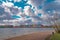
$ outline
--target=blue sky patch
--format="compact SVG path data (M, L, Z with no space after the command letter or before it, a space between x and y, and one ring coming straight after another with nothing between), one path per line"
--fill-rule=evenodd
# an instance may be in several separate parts
M19 16L14 15L14 16L11 17L16 19L17 18L22 18Z
M30 18L30 16L26 16L26 18Z
M38 9L42 9L43 7L44 6L39 6Z
M56 1L54 0L47 0L43 3L46 5L50 3Z
M38 12L38 16L41 16L43 14L39 13Z
M15 1L14 6L16 6L20 7L24 9L25 6L28 6L33 7L29 4L26 3L28 2L23 0L19 2L16 2Z
M2 1L0 1L0 6L2 3Z

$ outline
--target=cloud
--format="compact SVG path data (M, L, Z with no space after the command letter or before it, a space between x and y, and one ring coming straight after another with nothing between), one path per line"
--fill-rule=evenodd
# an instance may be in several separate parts
M17 7L11 7L9 8L13 15L15 15L19 13L20 9Z
M53 2L51 3L50 3L44 6L43 11L46 13L44 14L48 14L50 18L52 15L54 19L55 16L58 17L59 20L59 16L58 16L60 12L60 8L59 10L60 4L56 3L57 2Z
M44 14L44 11L41 9L35 8L34 12L35 11L34 13L36 13L34 14L38 16L38 14L42 14L40 15Z
M3 2L2 5L5 6L10 7L14 6L14 4L10 2Z
M3 5L2 7L0 6L0 20L3 20L3 19L13 19L10 16L11 16L8 12L5 12ZM8 16L8 17L7 16ZM7 18L6 17L7 17Z
M9 0L6 3L5 1L2 1L3 3L0 5L0 23L5 23L2 20L7 20L11 22L6 22L6 23L11 23L15 25L14 23L16 22L16 24L19 24L20 23L20 24L25 24L25 23L33 24L33 23L36 23L37 24L37 23L41 23L41 24L48 24L48 23L50 24L49 21L52 21L55 16L59 19L60 18L60 4L52 0L51 1L48 1L48 0L28 0L28 1L27 0L23 0L23 1L22 0L14 0L14 1L13 0ZM55 15L57 13L57 15ZM39 9L39 8L41 8ZM48 21L48 20L50 20ZM57 1L57 0L56 1ZM58 0L59 1L59 0ZM13 1L13 2L12 1ZM53 1L53 2L52 1ZM47 4L48 3L48 4ZM45 5L46 4L46 5Z
M29 20L30 18L32 23L36 23L40 21L41 21L41 19L38 15L39 13L43 13L42 10L40 10L36 9L32 11L32 8L30 6L25 6L24 9L25 16L26 15L30 17L26 19ZM34 12L33 13L33 11L34 11Z
M2 3L2 5L0 5L0 23L6 23L6 24L11 23L12 24L13 23L13 20L16 20L17 18L20 18L20 15L18 15L21 12L22 9L20 7L19 8L18 7L16 7L14 5L13 6L11 5L11 6L7 5L9 2L7 4L6 3ZM5 22L3 20L7 20L10 21L10 22ZM14 15L16 15L15 17ZM12 20L11 22L10 20ZM5 4L6 4L6 5ZM22 14L22 13L21 13ZM17 21L18 21L18 20Z
M30 6L26 6L25 5L24 10L25 15L29 16L33 16L34 14L34 13Z
M33 5L31 6L37 7L43 4L44 0L30 0L26 3Z
M54 2L52 3L51 3L43 7L45 8L42 9L47 10L53 10L60 11L59 6L60 8L60 4L58 4Z
M20 2L22 0L14 0L14 2Z
M60 0L55 0L55 2L60 4Z

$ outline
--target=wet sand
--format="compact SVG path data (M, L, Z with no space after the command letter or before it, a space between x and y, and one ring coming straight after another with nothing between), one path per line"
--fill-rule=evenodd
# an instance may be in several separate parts
M16 37L5 39L8 40L44 40L53 33L51 32L53 31L48 31L44 32L37 32L25 35Z

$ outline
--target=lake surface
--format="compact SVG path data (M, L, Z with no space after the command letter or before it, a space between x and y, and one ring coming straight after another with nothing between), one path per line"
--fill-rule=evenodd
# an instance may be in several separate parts
M23 35L31 33L37 32L50 31L55 29L51 28L0 28L0 40L1 40L12 37Z

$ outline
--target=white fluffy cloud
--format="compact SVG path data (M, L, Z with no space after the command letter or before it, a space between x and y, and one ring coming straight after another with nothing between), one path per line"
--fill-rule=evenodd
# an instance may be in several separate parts
M33 12L30 6L26 6L25 5L24 10L25 15L29 16L33 16L34 13Z
M1 22L0 23L3 24L1 23L5 24L9 24L7 23L12 24L14 24L15 21L19 21L20 23L21 19L23 22L23 19L20 18L20 20L15 19L12 17L13 15L21 16L22 13L21 10L22 10L19 6L19 8L13 5L12 3L8 2L7 3L3 2L1 6L0 4L0 11L1 9L0 14L1 12L0 16L0 20ZM4 20L5 20L5 21L4 22ZM6 20L7 20L7 21L6 22ZM21 14L20 14L20 13L21 13ZM18 15L18 14L19 14L19 15Z
M14 2L20 2L22 0L14 0Z
M5 6L10 7L14 6L14 4L10 2L3 2L2 5Z
M12 24L15 25L15 22L17 25L19 23L22 24L21 21L23 22L27 21L29 19L25 18L25 16L26 14L25 13L27 13L27 12L29 13L28 11L33 11L29 8L26 10L26 12L22 12L23 10L21 7L18 7L13 5L9 6L8 3L7 4L5 2L2 5L0 5L1 7L0 8L3 8L4 11L0 11L3 12L3 15L2 16L0 16L1 19L2 19L2 22L0 22L1 24L3 21L5 24ZM17 18L17 19L12 18L13 15L20 16L21 18ZM18 21L16 22L16 21ZM1 9L2 10L2 9ZM31 13L32 14L32 13Z
M59 8L60 6L56 4L52 4L52 3L50 5L48 4L48 5L44 5L44 7L42 9L39 9L37 8L38 6L43 5L42 3L44 2L44 0L28 0L28 2L27 3L33 6L32 7L29 6L25 6L24 9L21 8L22 7L14 6L14 3L11 2L3 2L2 5L0 5L1 7L0 8L3 8L0 11L1 14L0 14L0 19L5 20L5 21L8 20L9 22L6 22L6 23L11 23L14 24L16 22L17 25L18 23L23 24L24 23L25 24L25 23L29 23L29 20L32 25L32 23L38 23L39 22L41 23L42 22L42 24L48 24L48 23L46 23L48 20L53 19L55 14L53 14L53 11L52 14L50 13L49 15L48 12L50 12L50 11L46 12L47 9L49 9L49 8L55 8L56 10L55 10L59 14L58 16L60 17L60 12L59 13L60 9ZM12 18L13 14L14 16L18 16L22 18L17 18L15 19L15 18ZM20 2L21 0L14 0L14 2ZM39 17L38 14L43 14ZM29 18L26 18L26 16L29 16ZM9 1L12 1L12 0L9 0ZM35 8L32 8L35 7ZM51 6L51 5L53 5ZM1 16L1 15L3 15ZM59 6L59 7L58 7ZM57 9L58 8L58 9ZM2 11L1 11L2 10Z
M21 16L21 18L17 18L17 21L20 22L22 21L23 22L27 21L27 20L31 19L32 20L32 22L35 22L36 21L37 22L39 18L37 18L37 16L36 16L38 13L41 12L41 10L39 12L38 9L37 10L36 9L34 10L35 12L33 12L32 8L30 6L26 6L24 7L24 12L22 12L23 9L19 7L16 6L14 6L14 4L10 2L3 2L1 6L4 8L4 12L6 12L7 13L7 15L5 14L6 17L4 17L4 15L3 15L3 18L5 18L6 19L7 18L7 20L9 19L10 23L14 23L16 20L12 18L13 15ZM26 18L25 16L30 16L30 18ZM17 0L14 0L15 2L19 2L20 0L17 1ZM15 21L13 22L13 20L15 20ZM0 16L1 18L2 16ZM12 20L11 22L10 20ZM8 23L7 21L6 23ZM12 0L9 1L12 1ZM34 20L37 19L37 20ZM9 15L11 15L9 16ZM35 12L36 12L36 13ZM8 16L8 17L7 17Z
M39 9L35 8L35 15L42 14L44 14L44 11L41 9Z

